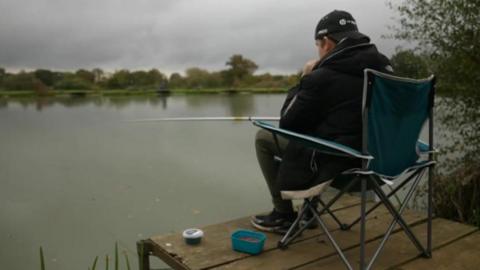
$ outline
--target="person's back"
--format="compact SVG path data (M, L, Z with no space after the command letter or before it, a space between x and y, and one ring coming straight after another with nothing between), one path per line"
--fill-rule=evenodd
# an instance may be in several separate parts
M355 20L349 13L335 10L321 19L315 30L315 38L321 60L314 60L307 63L304 68L304 72L298 85L292 88L289 92L281 110L280 127L285 129L334 141L359 149L362 141L362 123L363 69L369 68L385 72L392 72L388 59L377 51L375 45L369 43L369 38L358 31ZM267 134L257 134L257 156L272 195L275 207L270 216L279 217L278 213L285 213L286 219L291 219L293 209L290 202L281 200L279 190L293 190L304 189L318 183L329 180L342 171L359 165L346 158L327 156L297 144L281 141L281 154L274 149L267 150L271 145ZM279 224L278 219L266 217L255 217L251 223L258 228L268 228ZM279 167L274 167L268 160L270 155L282 154L282 161ZM258 143L264 141L264 145Z

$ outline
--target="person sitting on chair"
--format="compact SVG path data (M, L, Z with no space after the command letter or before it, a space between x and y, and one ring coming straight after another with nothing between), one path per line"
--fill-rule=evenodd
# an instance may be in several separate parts
M281 111L280 128L341 143L360 150L362 141L362 105L364 69L369 68L388 73L393 72L389 59L377 51L375 44L370 43L369 37L359 32L355 21L351 14L345 11L334 10L320 20L315 29L315 42L320 58L305 63L302 76L298 84L289 90ZM257 229L282 233L290 226L296 215L290 200L282 200L280 190L303 190L330 180L343 171L361 165L349 158L326 155L279 137L275 138L271 133L262 129L256 134L255 143L257 159L270 191L274 207L270 214L253 216L250 223Z

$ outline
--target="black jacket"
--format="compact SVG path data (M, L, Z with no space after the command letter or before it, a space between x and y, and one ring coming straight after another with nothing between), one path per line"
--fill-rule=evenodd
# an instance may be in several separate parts
M389 60L377 51L375 45L371 44L368 39L354 40L346 39L339 43L314 69L311 73L303 77L298 85L290 89L281 111L280 127L289 130L337 142L360 150L362 139L362 122L361 113L362 105L364 69L369 68L388 73L392 71ZM327 166L338 168L335 170L343 170L343 167L354 166L349 159L321 155L294 143L290 143L285 151L279 174L283 187L293 189L299 184L298 189L307 182L311 182L313 177L312 170L314 166L328 170ZM289 186L286 182L296 181L294 186ZM343 164L339 169L338 165L332 166L332 162ZM328 173L323 177L328 177L333 173ZM329 179L319 179L319 183Z

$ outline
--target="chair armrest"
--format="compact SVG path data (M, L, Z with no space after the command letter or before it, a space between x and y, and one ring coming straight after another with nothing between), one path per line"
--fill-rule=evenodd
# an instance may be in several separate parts
M350 147L334 142L310 136L279 128L265 122L257 120L251 121L254 125L286 138L300 143L305 146L313 148L323 153L331 155L350 157L368 160L374 159L369 155L365 155L358 151Z
M420 140L418 140L417 143L417 152L419 155L423 155L432 153L436 153L439 151L436 149L430 150L430 145Z

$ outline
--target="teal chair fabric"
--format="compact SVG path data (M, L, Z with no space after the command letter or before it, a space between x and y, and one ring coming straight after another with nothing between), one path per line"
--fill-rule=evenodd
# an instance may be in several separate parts
M416 82L393 80L378 76L376 76L369 95L370 95L368 114L368 151L374 158L369 164L369 169L380 175L393 177L399 175L408 168L416 165L418 159L417 142L421 131L429 115L432 84L432 81Z

